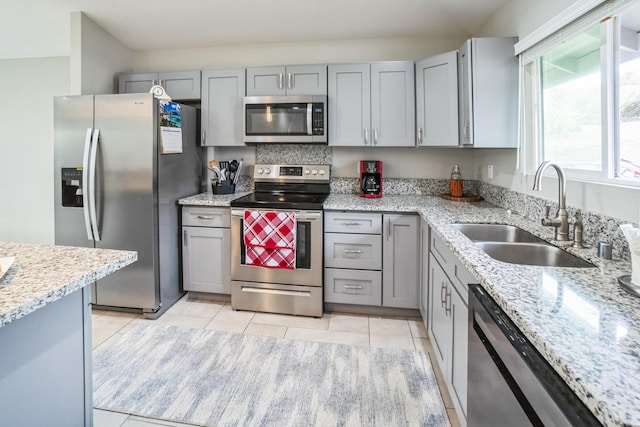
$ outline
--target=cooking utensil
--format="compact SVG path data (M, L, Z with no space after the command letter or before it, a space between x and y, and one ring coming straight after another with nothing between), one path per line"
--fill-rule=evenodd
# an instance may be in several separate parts
M233 159L229 164L229 179L234 183L235 183L235 179L238 168L238 164L237 160Z
M238 180L242 170L243 164L243 159L241 159L237 166L237 167L233 181L234 185L236 184Z

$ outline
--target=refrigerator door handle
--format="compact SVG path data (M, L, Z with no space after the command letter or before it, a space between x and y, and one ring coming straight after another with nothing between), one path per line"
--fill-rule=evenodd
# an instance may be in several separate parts
M98 224L96 198L96 164L100 130L96 128L93 134L91 146L89 172L89 187L90 191L89 204L89 214L91 222L91 226L95 242L96 241L101 241Z
M83 199L83 209L85 224L88 240L93 240L93 235L89 211L90 198L89 187L89 159L92 133L93 129L91 128L87 128L85 139L83 158L83 171L82 175Z

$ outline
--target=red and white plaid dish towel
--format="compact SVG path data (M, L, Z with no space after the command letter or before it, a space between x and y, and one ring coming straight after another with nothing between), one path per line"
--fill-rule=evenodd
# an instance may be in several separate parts
M275 268L296 269L295 249L296 245L296 218L294 212L259 211L253 210L245 210L244 217L243 235L246 251L245 264L249 265Z

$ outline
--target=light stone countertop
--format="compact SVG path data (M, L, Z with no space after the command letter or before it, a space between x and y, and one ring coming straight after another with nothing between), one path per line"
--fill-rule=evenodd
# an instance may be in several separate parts
M230 206L231 201L251 193L252 192L240 192L231 194L217 195L207 192L180 199L178 202L180 205L191 206L208 206L219 207Z
M596 248L575 249L553 240L553 230L486 202L462 203L431 196L386 195L379 199L365 199L353 194L331 194L324 203L324 210L418 213L445 242L487 291L585 404L605 426L640 426L640 299L625 292L617 283L617 277L631 273L631 262L617 259L609 261L596 257ZM490 257L451 224L458 223L497 223L515 225L594 264L596 268L558 268L518 265L501 262ZM219 199L226 196L213 196L210 206L228 206L230 200Z
M32 312L104 277L132 263L137 260L137 253L132 251L115 250L32 244L0 242L0 257L15 257L13 264L0 279L0 328Z

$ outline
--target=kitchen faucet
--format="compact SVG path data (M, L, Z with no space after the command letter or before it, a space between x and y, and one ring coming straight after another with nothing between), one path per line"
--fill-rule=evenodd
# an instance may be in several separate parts
M545 206L545 216L541 222L543 226L551 226L555 228L555 239L559 241L569 241L569 235L568 231L569 227L568 215L566 209L566 180L564 172L560 165L551 161L545 161L539 165L535 175L534 181L533 190L537 191L541 191L541 182L543 174L547 167L551 166L556 170L559 182L558 207L556 218L549 218L549 206Z

